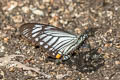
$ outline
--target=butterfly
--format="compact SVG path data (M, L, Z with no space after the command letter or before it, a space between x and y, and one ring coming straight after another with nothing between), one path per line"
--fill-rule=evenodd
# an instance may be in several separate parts
M69 54L85 41L88 37L88 36L87 32L82 33L84 34L79 35L75 35L65 31L61 29L54 26L44 24L34 23L27 23L23 24L20 28L20 33L26 38L31 41L36 43L37 45L38 43L40 47L44 48L44 50L48 52L49 56L53 57L53 58L65 60L69 59L70 55Z

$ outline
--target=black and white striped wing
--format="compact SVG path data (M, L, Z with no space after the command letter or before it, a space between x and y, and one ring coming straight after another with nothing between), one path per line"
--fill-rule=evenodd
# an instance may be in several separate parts
M28 23L26 24L25 24L20 27L20 31L22 35L31 41L32 41L38 44L42 47L49 52L50 56L57 58L56 57L57 54L66 55L71 51L72 51L73 48L76 47L77 40L78 40L77 36L64 31L56 27L48 25L35 23Z

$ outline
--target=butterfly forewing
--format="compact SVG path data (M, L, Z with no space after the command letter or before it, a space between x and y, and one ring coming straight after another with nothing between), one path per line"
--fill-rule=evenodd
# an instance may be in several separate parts
M70 52L76 44L78 39L78 37L77 36L64 31L63 30L53 26L43 24L33 23L28 23L23 25L20 28L20 30L21 34L29 40L34 42L38 44L42 47L49 52L50 56L55 57L58 53L63 55L67 55L69 51Z

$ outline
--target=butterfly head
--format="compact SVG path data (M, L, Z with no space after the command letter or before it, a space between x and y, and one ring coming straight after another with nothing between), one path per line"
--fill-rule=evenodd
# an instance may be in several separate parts
M88 38L88 34L83 34L79 36L78 35L78 40L81 42Z

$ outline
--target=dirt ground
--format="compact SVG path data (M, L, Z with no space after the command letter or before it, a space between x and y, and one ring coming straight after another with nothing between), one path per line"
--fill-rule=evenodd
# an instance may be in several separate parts
M0 80L120 80L120 0L0 0ZM48 53L44 53L42 49L35 46L31 44L27 41L23 39L20 35L19 29L22 24L27 23L35 23L49 24L58 27L75 34L79 34L86 28L97 28L94 32L94 36L88 38L89 43L87 42L83 44L87 45L85 46L90 45L91 49L88 47L81 46L79 49L75 50L75 54L73 54L69 60L60 63L56 63L56 60L48 57L44 54L50 54Z

